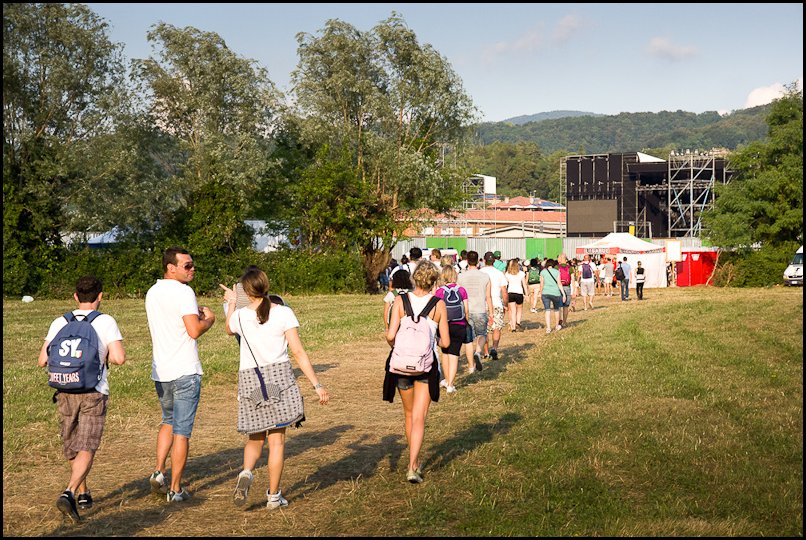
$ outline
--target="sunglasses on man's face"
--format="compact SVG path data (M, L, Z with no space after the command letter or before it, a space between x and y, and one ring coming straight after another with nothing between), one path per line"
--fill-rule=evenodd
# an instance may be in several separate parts
M182 268L186 271L188 271L195 268L195 264L192 262L188 263L183 264L185 265L175 265L178 267Z

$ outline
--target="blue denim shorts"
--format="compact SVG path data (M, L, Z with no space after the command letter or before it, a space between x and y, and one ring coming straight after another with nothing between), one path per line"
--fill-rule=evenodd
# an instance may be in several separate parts
M552 304L554 305L553 310L559 310L563 305L562 297L559 295L549 295L543 294L541 296L543 304L545 310L550 310Z
M474 337L486 336L488 332L488 323L489 317L487 312L482 313L471 313L469 321L473 331Z
M162 410L162 424L172 425L174 435L180 435L190 438L200 397L201 381L201 375L195 374L183 376L173 381L155 381L155 386Z

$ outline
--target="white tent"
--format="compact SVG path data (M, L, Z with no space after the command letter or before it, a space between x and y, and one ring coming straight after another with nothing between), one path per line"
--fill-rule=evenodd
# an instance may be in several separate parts
M610 233L605 237L592 243L576 248L576 255L592 254L604 254L616 257L618 261L623 261L625 256L633 271L637 268L637 262L640 261L645 271L645 288L656 288L667 287L665 251L665 247L642 240L628 233ZM634 288L635 282L631 279L630 286Z

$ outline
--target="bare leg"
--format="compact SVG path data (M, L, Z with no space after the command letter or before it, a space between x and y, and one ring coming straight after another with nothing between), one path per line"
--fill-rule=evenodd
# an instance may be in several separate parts
M422 445L424 437L424 428L425 420L431 400L430 397L428 384L415 382L413 388L406 390L400 390L401 398L404 404L404 410L406 417L406 425L407 439L409 446L409 470L416 470L419 465L419 455Z
M173 435L173 442L171 448L171 490L178 493L181 489L181 478L186 464L189 451L189 438L182 435Z
M447 354L443 357L445 360L443 367L445 380L448 386L453 386L454 382L458 369L458 356L454 355Z
M278 492L284 465L284 458L285 428L269 431L268 438L269 458L268 462L269 476L269 489L270 494L274 494Z
M93 463L94 457L94 451L79 450L75 458L70 461L71 471L71 477L67 488L74 493L85 493L86 489L85 478L89 473ZM83 490L79 490L83 485Z
M244 448L243 469L246 470L253 471L262 454L263 446L266 439L266 432L249 434L249 439Z
M171 450L173 439L173 435L172 426L169 424L161 424L160 428L158 432L156 454L156 470L158 470L164 474L166 470L166 461Z

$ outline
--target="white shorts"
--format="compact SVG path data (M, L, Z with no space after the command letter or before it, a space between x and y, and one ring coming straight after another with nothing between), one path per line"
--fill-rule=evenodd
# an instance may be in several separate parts
M582 281L580 284L580 291L582 296L591 296L591 297L595 295L595 282L593 281L588 282Z

